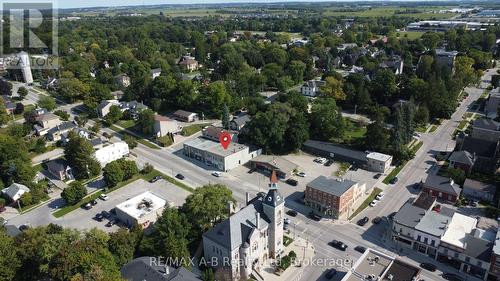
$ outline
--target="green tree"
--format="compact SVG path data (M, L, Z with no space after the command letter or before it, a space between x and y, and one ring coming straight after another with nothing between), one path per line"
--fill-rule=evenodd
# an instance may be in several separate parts
M321 87L321 92L322 96L329 98L333 98L336 100L345 100L346 96L343 90L343 85L342 81L330 76L325 79L325 85Z
M188 247L189 242L188 237L190 233L190 225L186 215L175 208L171 208L167 207L163 212L161 217L159 217L154 226L153 232L149 237L147 236L142 240L141 251L152 254L174 259L177 258L186 262L182 266L190 267L188 263L190 255Z
M368 125L366 134L365 134L363 142L366 149L371 150L383 152L388 152L389 135L387 131L384 126L384 123L380 120L376 120L376 121Z
M230 115L228 106L226 105L225 104L223 109L222 116L222 124L223 128L227 130L229 129L230 122L229 118L230 119L229 115Z
M14 243L14 239L7 235L4 229L0 229L0 279L6 281L15 280L14 278L17 271L21 265L21 262L18 256L18 250Z
M234 205L235 201L232 195L232 191L223 185L217 184L213 184L211 185L206 185L196 189L193 193L188 196L182 208L183 212L190 221L193 228L195 237L199 237L204 232L209 229L214 225L228 217L228 205L231 201Z
M120 160L116 160L119 164L123 173L123 179L126 180L130 179L131 178L139 172L138 169L136 162L131 160L119 159Z
M108 246L109 250L112 254L115 260L115 263L120 267L124 265L133 259L134 254L137 242L137 236L125 229L121 228L118 231L110 233L110 237L108 241Z
M19 96L21 96L23 98L27 96L29 92L28 91L26 87L21 87L17 90L19 91L17 92Z
M7 112L7 110L4 103L3 99L0 99L0 125L4 125L5 124L11 120L11 118Z
M129 149L133 149L133 148L137 147L138 143L136 138L130 135L126 134L124 134L122 139L126 142L129 147Z
M16 182L27 185L32 182L35 175L35 172L31 164L31 160L28 154L28 149L26 144L23 140L10 135L0 134L0 178L6 183Z
M83 184L79 181L74 181L66 188L62 191L61 197L68 203L66 204L72 205L76 204L82 200L87 194L87 190L84 184Z
M372 95L374 95L380 103L386 103L390 99L396 94L398 89L397 87L395 74L391 70L385 69L377 71L370 85Z
M75 121L79 127L85 127L86 123L87 125L88 119L88 115L84 114L80 115L75 116L74 121L75 119Z
M124 179L124 173L120 164L118 161L114 161L109 163L103 168L103 176L106 183L109 187L113 187L115 186Z
M429 111L426 105L419 105L415 115L415 123L422 125L429 123L430 117Z
M67 100L71 103L81 98L86 96L90 91L90 86L76 78L61 78L59 81L59 85L58 92L61 97Z
M147 109L140 112L138 122L137 122L139 127L142 128L142 132L147 136L149 136L153 135L154 129L154 125L155 121L154 116L155 118L155 112L150 109Z
M119 121L123 116L123 114L121 110L118 106L114 105L112 107L111 105L109 112L105 117L106 122L108 125L112 125Z
M56 107L56 103L55 99L49 96L42 95L39 99L38 102L38 107L48 109L46 110L51 111L55 109Z
M303 81L304 79L304 73L306 69L306 64L301 61L294 60L293 59L288 66L288 70L287 71L291 77L294 82L295 83L299 83Z
M69 132L69 140L64 149L65 157L72 168L74 176L78 179L86 179L95 176L99 174L101 169L100 165L97 161L93 156L94 150L92 145L89 141L73 132Z
M217 116L221 116L222 111L225 105L231 106L232 98L228 90L224 81L215 81L210 84L206 89L204 94L202 98L202 102L208 111L210 115Z
M345 122L339 109L336 104L335 100L332 98L319 98L314 101L311 110L310 118L311 130L311 136L316 139L327 141L329 141L333 138L340 138L343 136L345 128Z
M62 110L58 110L53 113L61 118L60 119L64 121L68 121L70 117L69 113L65 112L67 111Z

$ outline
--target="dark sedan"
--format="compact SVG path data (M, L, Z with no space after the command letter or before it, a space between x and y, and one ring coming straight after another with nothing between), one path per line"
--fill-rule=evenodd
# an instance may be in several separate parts
M348 246L344 243L340 241L334 240L333 239L330 243L330 247L331 246L342 251L346 251L346 250Z
M364 226L369 220L369 218L367 217L365 217L363 218L359 220L358 219L357 225L362 226Z

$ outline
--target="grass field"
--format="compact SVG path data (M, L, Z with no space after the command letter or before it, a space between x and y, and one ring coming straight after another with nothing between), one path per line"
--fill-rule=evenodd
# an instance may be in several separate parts
M200 131L205 127L210 125L210 123L203 123L201 124L196 124L184 127L181 132L182 135L185 136L190 136Z
M402 32L398 32L399 36L399 38L407 38L409 40L414 40L419 38L426 32L412 31L406 31Z
M160 147L142 138L137 138L138 137L134 135L129 133L128 132L117 127L113 125L109 127L112 130L122 135L129 135L135 137L137 140L137 142L142 144L150 148L155 149L160 149Z
M358 208L349 218L349 220L355 217L356 216L363 210L367 207L368 207L369 203L373 201L376 196L383 191L379 188L375 187L372 192Z
M452 13L446 13L442 14L434 13L432 12L441 9L438 7L418 7L417 9L422 12L414 13L395 13L398 11L405 11L405 8L398 7L394 6L388 7L380 7L364 9L350 10L340 10L337 8L331 8L327 9L323 14L327 16L335 16L358 17L390 17L394 16L401 17L409 17L423 19L445 19L450 18L456 15Z

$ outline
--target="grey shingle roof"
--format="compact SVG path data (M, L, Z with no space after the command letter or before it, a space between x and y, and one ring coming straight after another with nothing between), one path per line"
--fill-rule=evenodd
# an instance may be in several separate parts
M367 162L366 153L361 151L354 150L338 145L331 143L312 140L309 140L304 143L304 148L310 148L324 151L325 152L332 153L335 155L339 155L353 159L363 163Z
M466 242L465 255L481 260L485 262L490 262L492 251L493 243L487 240L481 238L475 237L471 234L467 234L465 238ZM472 231L477 231L476 229Z
M465 189L472 190L481 192L485 192L489 193L494 194L496 189L495 185L491 184L485 183L478 181L470 179L466 179L463 185L464 191Z
M307 186L339 197L352 187L356 182L349 180L344 179L328 178L324 176L319 176L312 181L307 184Z
M500 122L497 122L491 119L483 118L482 118L475 120L473 123L473 128L477 128L491 130L495 131L499 130L500 126Z
M460 149L463 150L467 151L472 154L476 153L476 156L478 156L490 158L494 156L496 148L497 148L497 142L494 142L475 138L469 137L471 136L466 136L464 139Z
M451 161L466 164L471 166L474 164L473 155L472 155L467 151L462 151L454 151L449 158L449 161Z
M461 190L458 184L454 183L451 182L449 178L431 174L429 174L425 182L425 186L434 190L444 192L448 194L453 194L458 196L460 194Z

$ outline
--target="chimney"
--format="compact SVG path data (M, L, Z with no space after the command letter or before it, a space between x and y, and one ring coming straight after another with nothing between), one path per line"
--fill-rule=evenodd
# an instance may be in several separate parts
M256 212L256 224L255 224L257 229L260 229L260 213L258 212Z
M246 192L246 205L248 205L250 200L249 199L249 192Z
M454 180L451 178L449 178L450 182L450 185L453 185L454 184Z

